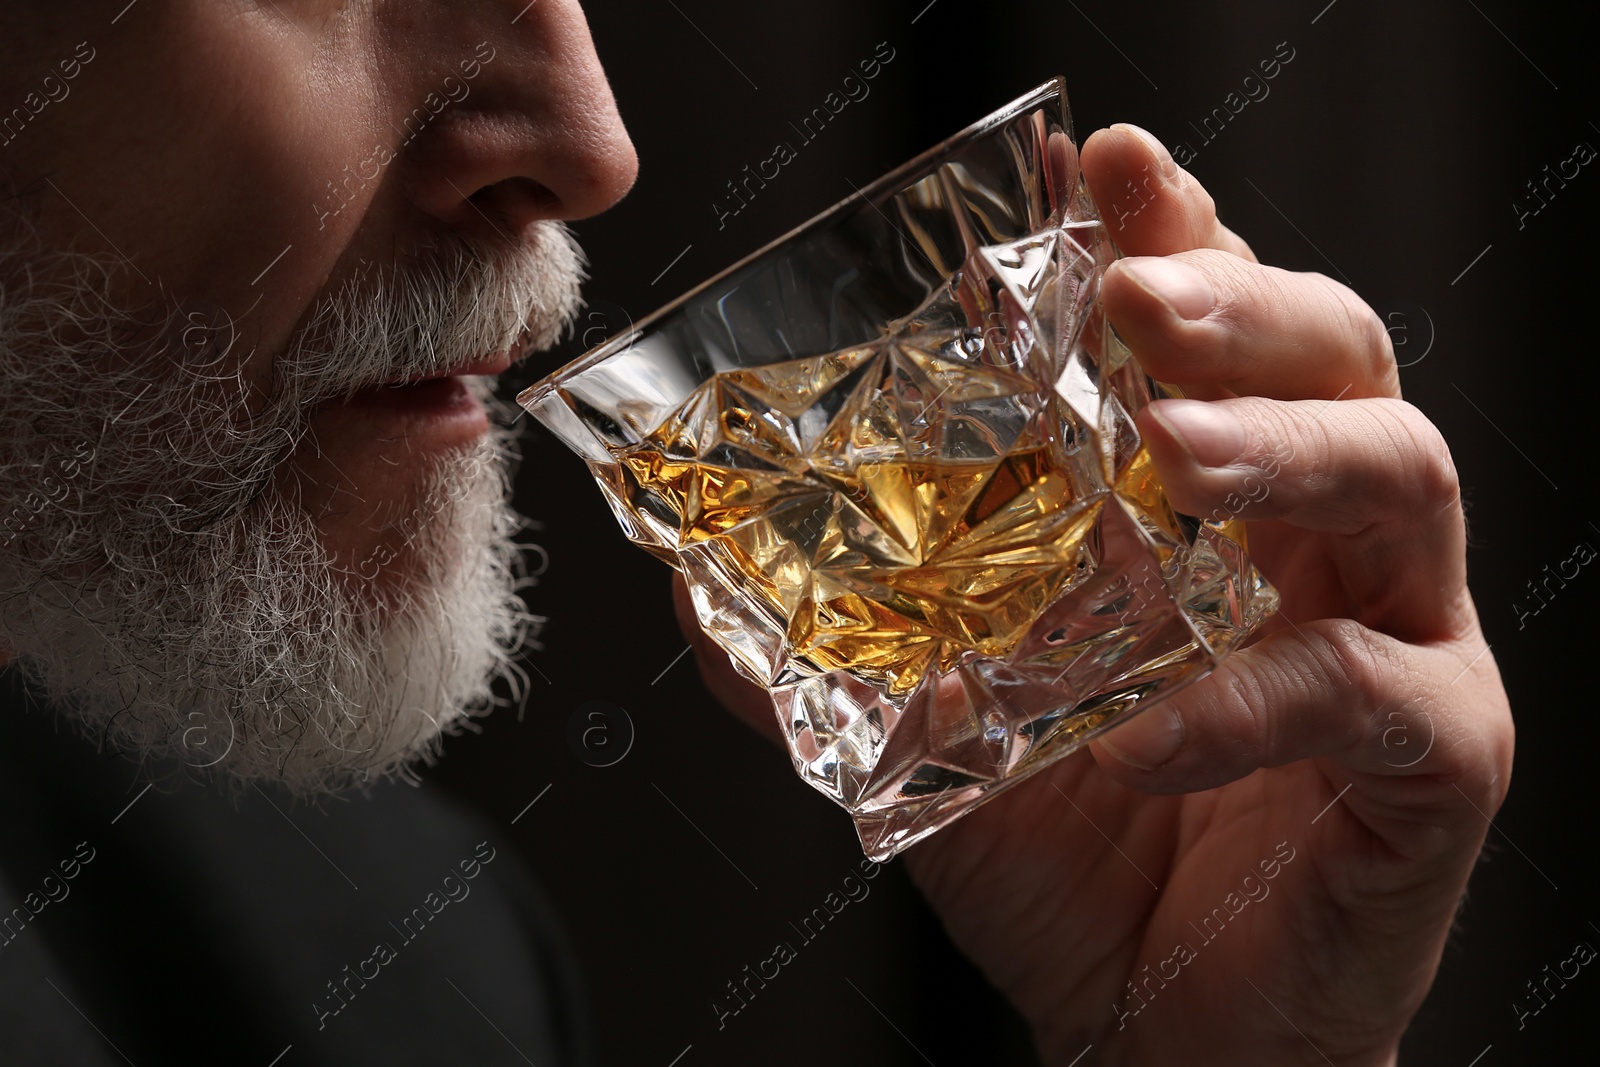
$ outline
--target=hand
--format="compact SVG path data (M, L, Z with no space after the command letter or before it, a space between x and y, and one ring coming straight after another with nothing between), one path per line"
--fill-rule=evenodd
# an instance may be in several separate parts
M1126 258L1109 269L1102 289L1105 310L1146 371L1196 399L1155 402L1136 421L1176 508L1191 515L1234 513L1245 520L1251 557L1282 595L1282 612L1216 671L905 852L905 864L956 942L1031 1022L1045 1064L1114 1064L1393 1064L1400 1036L1431 985L1458 901L1509 780L1514 736L1508 701L1465 582L1465 532L1456 471L1437 428L1401 398L1395 360L1383 323L1351 290L1324 276L1261 266L1245 242L1217 221L1211 196L1149 135L1126 125L1095 133L1081 151L1085 176ZM775 738L771 701L732 672L723 653L698 637L695 651L714 694ZM1131 210L1127 182L1143 191Z

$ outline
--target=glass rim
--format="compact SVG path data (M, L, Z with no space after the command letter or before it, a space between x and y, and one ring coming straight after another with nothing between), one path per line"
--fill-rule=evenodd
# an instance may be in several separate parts
M871 202L889 190L898 191L906 186L914 173L931 169L931 164L957 147L982 136L1055 98L1063 104L1063 117L1069 137L1071 133L1064 76L1056 75L1033 89L904 162L815 215L724 268L632 324L626 331L611 336L519 392L515 399L525 409L549 395L561 382L632 346L647 329L672 314L701 293L808 232L821 229L861 203Z

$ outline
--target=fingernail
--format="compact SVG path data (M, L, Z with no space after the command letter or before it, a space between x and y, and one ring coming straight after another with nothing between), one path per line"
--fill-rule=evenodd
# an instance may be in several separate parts
M1218 403L1186 399L1169 399L1150 406L1151 414L1172 434L1198 464L1205 467L1220 467L1234 462L1244 451L1247 441L1245 428L1239 420Z
M1101 739L1102 746L1115 758L1137 769L1148 771L1156 770L1171 760L1183 745L1185 732L1182 721L1174 710L1167 707L1158 706L1138 715L1128 722L1118 726Z
M1208 280L1196 269L1176 260L1165 257L1130 257L1120 261L1120 269L1151 295L1164 304L1180 319L1191 321L1203 318L1215 307L1215 292Z
M1157 160L1164 178L1170 181L1176 178L1178 166L1168 149L1153 134L1139 126L1129 123L1114 123L1111 128L1125 130L1143 141Z

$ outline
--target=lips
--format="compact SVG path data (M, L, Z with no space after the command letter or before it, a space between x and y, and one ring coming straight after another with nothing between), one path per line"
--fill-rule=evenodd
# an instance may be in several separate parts
M443 378L471 375L498 375L511 367L512 359L510 352L500 352L472 363L441 371L420 379L396 378L380 384L386 387L407 387Z

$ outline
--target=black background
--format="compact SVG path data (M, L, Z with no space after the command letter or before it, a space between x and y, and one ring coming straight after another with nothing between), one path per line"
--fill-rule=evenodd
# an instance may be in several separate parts
M1595 731L1591 607L1600 569L1587 566L1534 615L1526 585L1600 537L1579 430L1590 425L1595 214L1600 162L1554 190L1536 215L1525 185L1600 136L1582 9L1481 0L1131 3L825 2L786 6L719 0L587 4L595 39L643 163L635 191L611 213L575 226L593 262L583 336L506 385L508 394L894 166L1056 73L1065 74L1078 137L1120 120L1199 149L1191 169L1264 262L1340 278L1391 318L1406 396L1444 430L1459 469L1469 513L1471 586L1519 721L1515 778L1428 999L1402 1045L1402 1064L1504 1064L1569 1061L1600 998L1600 976L1583 972L1520 1029L1511 1003L1581 940L1600 946L1593 840ZM854 868L861 853L846 815L795 779L784 756L720 712L701 687L671 614L668 569L625 542L580 463L546 432L529 427L517 498L550 562L528 601L548 618L525 715L500 713L446 747L447 758L424 778L466 799L512 837L563 913L587 971L604 1065L1032 1063L1022 1023L955 952L895 864L721 1030L710 1004ZM723 229L711 205L745 164L754 165L884 40L896 53L870 87ZM568 738L574 716L588 726L597 700L625 709L635 736L619 763L592 767ZM1284 41L1293 61L1208 145L1192 129Z

